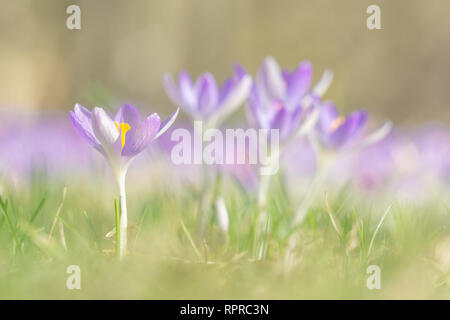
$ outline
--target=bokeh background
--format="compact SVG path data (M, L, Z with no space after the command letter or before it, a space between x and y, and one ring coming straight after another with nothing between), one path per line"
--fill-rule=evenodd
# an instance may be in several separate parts
M450 122L450 42L449 0L348 1L323 0L311 1L287 0L276 1L260 0L193 0L187 1L101 0L71 1L49 0L1 1L0 17L0 109L23 113L40 114L44 111L68 112L77 101L90 108L94 104L114 104L120 100L132 101L142 108L155 110L166 116L175 108L164 93L161 80L164 72L176 74L184 67L194 75L210 70L221 82L232 73L232 65L238 61L254 74L265 55L273 55L283 67L294 68L302 59L309 59L314 63L316 80L326 67L335 71L335 80L327 94L345 111L364 107L384 118L393 119L396 124L413 125L438 121L445 124ZM382 30L367 30L366 25L366 8L371 4L378 4L381 8ZM74 3L81 7L81 30L67 30L66 25L66 7Z

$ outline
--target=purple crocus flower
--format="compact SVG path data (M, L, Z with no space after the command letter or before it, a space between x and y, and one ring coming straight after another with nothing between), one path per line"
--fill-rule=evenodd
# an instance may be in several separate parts
M414 141L421 158L425 170L431 172L444 183L450 183L450 130L448 126L433 124L429 124L420 129L419 132L414 136Z
M96 107L91 111L76 103L74 110L69 112L69 116L76 131L92 146L97 150L104 155L111 167L119 185L121 205L120 232L120 258L123 258L126 252L127 213L126 204L125 179L128 167L132 159L169 128L175 120L179 109L161 124L160 118L155 112L143 120L138 112L132 105L125 105L119 109L113 119L102 108Z
M169 128L176 118L178 110L168 118L165 122L161 123L160 118L155 112L146 118L142 119L137 109L132 106L127 104L120 108L113 119L102 108L96 107L91 111L80 105L76 104L73 111L69 111L70 118L75 129L88 143L105 156L108 162L111 166L117 179L133 158L147 147L149 143L157 138Z
M367 111L363 110L358 110L353 112L347 117L339 114L333 102L324 102L316 105L319 109L319 119L316 125L316 131L319 142L326 148L336 150L346 145L357 137L363 128L367 121L368 115Z
M227 116L243 103L247 97L250 90L252 81L250 76L246 74L244 70L236 66L234 76L227 79L223 85L219 88L213 75L209 73L203 73L194 83L188 72L184 70L179 73L178 87L170 74L165 74L163 80L164 86L167 93L171 100L193 118L197 120L207 120L212 124L216 124Z
M291 72L287 70L282 71L273 57L266 57L259 70L248 100L249 111L248 113L250 121L253 125L263 129L280 129L280 140L285 140L298 131L302 118L304 118L305 109L309 107L312 101L322 96L330 84L332 77L331 71L326 71L322 78L314 88L310 90L313 73L313 69L312 64L308 61L301 62L295 70Z
M13 183L20 183L26 181L35 170L44 172L50 177L76 172L79 174L93 164L91 157L86 151L89 147L81 141L64 116L64 122L58 113L47 113L42 117L36 117L21 113L7 114L0 112L0 117L4 121L0 131L0 171L0 178L6 178Z

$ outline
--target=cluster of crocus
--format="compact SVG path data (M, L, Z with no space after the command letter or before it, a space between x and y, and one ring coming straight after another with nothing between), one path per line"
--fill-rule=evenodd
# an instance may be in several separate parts
M161 123L160 118L155 112L143 120L138 112L132 105L125 105L119 109L112 119L103 108L96 107L91 111L80 105L76 104L73 111L70 111L69 116L76 131L93 147L103 155L111 167L119 187L120 197L120 229L115 231L120 233L120 258L123 258L126 253L127 243L127 215L125 181L128 168L133 158L145 149L152 141L156 139L170 127L177 117L178 110L174 113L165 121Z
M310 97L310 87L313 73L311 63L307 61L301 63L293 72L286 71L282 72L276 61L272 57L268 57L264 61L257 74L256 79L249 96L248 100L249 120L252 125L265 129L278 129L280 132L280 138L283 142L293 135L298 129L305 111L308 106L306 96Z
M292 71L281 69L273 57L266 57L254 78L240 65L235 65L234 74L219 87L213 75L207 72L201 75L194 82L186 71L180 71L177 84L169 73L164 75L163 84L170 99L193 120L202 120L207 128L218 126L233 112L246 102L247 119L250 126L259 129L266 129L269 135L271 130L278 130L281 147L274 157L280 157L292 146L301 148L307 156L302 163L298 158L289 166L298 166L303 163L316 172L293 217L293 227L301 222L322 184L332 161L340 154L351 154L358 152L358 161L362 160L361 153L362 147L368 147L366 154L376 158L380 156L380 150L372 146L387 136L392 127L389 122L371 134L367 134L368 112L362 109L351 112L346 116L339 113L334 102L321 100L332 81L333 73L327 69L313 86L313 69L310 61L303 61ZM76 130L86 141L103 155L111 167L120 189L121 209L120 234L120 254L123 258L126 248L126 230L127 220L125 186L125 177L131 160L171 126L177 115L178 110L162 124L155 113L142 120L135 107L124 105L112 119L102 108L94 108L92 112L77 104L69 115ZM235 176L246 191L256 191L260 213L265 227L269 226L268 217L265 213L267 197L270 186L270 176L262 175L257 165L252 165L247 164L225 165L220 167L224 171ZM207 206L214 202L217 212L217 221L225 233L230 222L224 200L219 193ZM396 162L392 154L391 161L380 166L381 174L377 177L366 160L359 166L367 184L371 184L378 180L389 171L386 164ZM435 159L431 153L426 153L423 160L443 167L444 175L448 174L448 166ZM207 184L205 189L218 190ZM163 145L173 145L166 141ZM437 143L443 139L436 138ZM301 145L297 143L301 139Z
M239 66L235 66L234 71L234 75L230 77L219 87L214 77L211 73L205 73L199 76L197 80L193 82L188 72L184 70L179 73L178 87L170 74L164 74L163 83L169 98L194 120L199 120L204 122L203 126L205 129L217 127L240 106L241 106L247 97L252 85L252 78ZM203 169L203 193L200 200L201 211L200 228L202 230L210 204L208 203L206 194L210 188L211 181L209 181L207 172Z
M243 100L247 100L247 112L249 124L255 128L266 129L268 133L273 129L278 130L281 146L280 153L292 142L301 136L307 136L319 156L325 153L320 150L326 150L336 153L351 146L353 141L359 136L367 121L368 115L366 111L360 110L353 112L347 117L340 115L332 102L321 100L332 80L333 74L330 70L326 70L316 84L312 87L313 73L312 64L308 61L303 61L292 71L281 69L273 57L266 57L253 80L247 71L240 65L235 66L235 76L226 81L219 91L213 76L208 73L201 75L194 84L186 71L180 72L178 88L170 75L165 75L164 80L165 87L169 97L193 118L206 120L210 124L214 125L218 123L215 119L222 119L241 104ZM233 172L243 185L254 186L258 180L258 201L262 218L265 219L265 210L267 195L270 184L270 177L263 175L259 177L254 172L255 166L244 164L233 167L225 166L225 170ZM377 141L384 137L391 127L385 127L382 131L371 137L366 143ZM298 213L294 223L300 222L304 213ZM271 161L278 160L278 152ZM301 207L306 207L304 202ZM250 179L249 183L245 182Z
M11 183L17 185L27 182L28 178L39 173L49 177L64 176L73 170L83 170L92 166L92 159L87 151L89 147L80 140L65 118L61 118L59 114L48 114L44 117L36 118L30 115L2 114L0 116L3 120L3 124L0 129L0 168L0 179L6 179Z

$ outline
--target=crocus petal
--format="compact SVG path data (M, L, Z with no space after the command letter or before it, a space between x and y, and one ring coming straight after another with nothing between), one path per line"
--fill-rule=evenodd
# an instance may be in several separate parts
M216 81L210 73L203 74L198 80L199 89L198 100L198 109L203 115L208 114L212 112L217 105L218 97L218 90Z
M95 135L100 142L103 146L108 148L114 144L117 140L120 134L114 122L104 110L104 109L98 107L94 107L92 114L93 116L92 121L92 125Z
M314 95L320 98L323 97L323 96L330 86L333 79L333 72L330 70L325 70L321 78L314 87L312 91Z
M296 132L300 124L302 112L301 106L296 109L292 111L290 111L285 108L280 109L276 114L271 124L271 129L278 129L280 138L282 141L287 139L295 132Z
M221 87L219 91L219 94L218 105L221 105L223 102L233 90L235 88L237 81L234 77L229 77L231 78L226 79L224 83Z
M219 96L219 100L218 105L222 104L229 94L235 90L235 87L242 83L241 81L242 81L244 77L248 77L252 78L250 76L244 68L239 64L235 64L234 67L235 75L227 79L220 89Z
M79 104L75 104L74 111L70 111L69 114L70 119L77 133L82 137L92 146L96 148L100 148L100 143L95 136L92 126L92 115L90 111Z
M348 116L344 123L336 130L329 134L330 147L337 148L341 147L349 142L355 138L361 130L363 126L367 120L367 112L364 110L360 110L354 112Z
M240 80L246 75L248 75L248 73L243 67L243 66L238 63L237 62L234 66L234 71L236 76L238 80Z
M363 127L367 121L368 117L368 112L365 110L358 110L353 112L348 116L347 120L350 124L350 134L353 136L357 134Z
M119 123L127 123L129 124L131 128L130 130L132 130L134 126L135 126L141 122L141 118L139 113L137 109L133 106L129 104L125 104L119 109L114 118L115 122Z
M319 119L320 114L320 110L317 108L311 109L307 108L303 108L304 116L302 117L307 119L302 122L302 123L297 132L297 136L302 136L307 134L312 131L315 127Z
M263 98L261 96L261 91L257 90L256 86L253 86L249 93L248 102L248 108L249 112L247 112L247 116L251 124L263 129L270 129L270 123L275 115L278 109L269 106L273 106L273 102L269 101L266 101L268 105L263 102Z
M179 94L178 88L174 81L172 76L170 74L166 73L163 77L163 85L167 94L172 101L177 105L179 106L183 106L183 102Z
M215 125L219 124L239 107L245 100L248 96L252 85L252 81L250 75L245 75L238 83L235 87L230 90L230 91L221 103L217 108L218 111L213 115L212 121Z
M193 87L192 81L187 71L184 70L180 72L179 79L179 84L180 96L186 106L187 106L192 109L190 110L195 110L197 105L197 96L194 90L194 85Z
M125 145L122 151L122 156L131 157L135 156L147 147L149 143L153 140L157 133L160 126L160 119L158 115L154 113L141 122L134 124L134 128L132 127L126 136L126 140Z
M311 83L313 72L312 64L308 60L300 64L288 77L286 96L286 107L289 109L296 107L300 102L302 98L306 95Z
M329 131L330 127L333 122L339 115L336 107L334 103L330 102L323 102L322 104L317 106L320 110L320 117L318 122L318 126L320 131L325 133Z
M160 137L163 133L169 129L175 121L177 117L179 112L179 108L177 108L177 110L167 119L162 123L161 124L157 133L153 139L154 140L155 140Z
M363 141L360 142L359 145L355 146L355 150L357 147L358 149L367 147L371 145L375 144L386 138L391 132L393 128L393 123L390 120L383 124L383 125L369 135L365 137L364 137Z
M261 68L258 73L257 78L258 85L260 90L264 90L268 95L267 99L282 99L285 94L286 86L280 69L275 59L269 56L264 61Z

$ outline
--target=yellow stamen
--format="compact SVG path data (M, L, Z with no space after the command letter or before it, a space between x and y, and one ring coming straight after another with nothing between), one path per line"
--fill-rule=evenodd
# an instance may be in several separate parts
M125 138L127 131L129 131L131 128L129 124L124 122L119 124L116 121L115 123L116 127L118 130L121 136L121 140L122 148L124 148L125 144Z
M329 131L331 132L335 132L345 121L347 119L343 116L338 116L340 117L335 118L332 122L329 127Z

